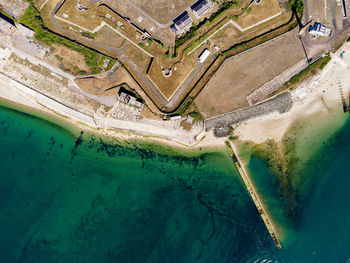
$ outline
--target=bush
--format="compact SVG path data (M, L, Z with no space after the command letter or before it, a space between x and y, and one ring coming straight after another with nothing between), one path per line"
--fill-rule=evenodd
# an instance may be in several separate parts
M108 64L106 68L106 71L110 70L115 64L117 62L115 60L111 59Z
M174 114L176 114L180 115L185 113L192 105L192 99L188 98L180 105L180 106Z
M98 64L99 66L103 66L105 61L106 57L103 56L100 60Z
M231 7L238 5L238 3L234 1L228 1L219 5L219 10L210 16L208 20L211 24L213 22L224 15Z
M304 10L304 5L303 0L290 0L290 2L288 4L288 8L292 10L294 9L298 14L302 14Z
M103 70L99 67L94 67L92 70L92 74L91 72L92 75L97 74L98 74Z
M187 32L183 35L179 37L175 40L175 48L178 48L195 36L197 35L197 26L195 25L193 25L188 32Z
M77 75L85 75L88 73L86 71L82 70L78 72Z
M231 135L227 138L232 141L237 139L239 137L232 135Z
M189 112L189 116L199 121L202 121L203 119L203 118L199 112L195 111L194 111L190 113Z

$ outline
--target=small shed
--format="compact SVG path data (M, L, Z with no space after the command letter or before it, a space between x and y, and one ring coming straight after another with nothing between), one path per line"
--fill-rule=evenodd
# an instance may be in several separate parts
M204 62L208 57L210 54L210 52L206 47L200 55L199 55L198 59L199 63L204 63Z

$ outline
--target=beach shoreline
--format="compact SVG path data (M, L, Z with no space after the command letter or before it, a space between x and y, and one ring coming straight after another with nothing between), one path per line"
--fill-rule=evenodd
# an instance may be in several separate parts
M131 141L135 140L158 143L162 144L183 150L196 150L204 148L209 149L225 149L224 138L217 138L210 132L206 132L202 139L192 145L186 145L179 142L154 136L138 134L134 132L114 129L104 129L101 127L97 127L92 117L86 115L73 109L71 109L62 104L60 105L48 97L35 91L12 79L0 72L0 100L14 105L18 105L27 108L30 113L36 112L41 118L44 113L50 121L66 122L68 126L73 126L74 129L87 131L94 134L113 138L119 140Z
M347 95L350 91L350 75L345 75L350 69L350 57L345 55L343 60L339 56L342 51L346 51L346 54L350 52L350 43L345 43L344 46L332 55L332 59L326 67L317 74L301 83L291 92L293 105L289 111L281 114L276 112L256 118L252 118L239 124L234 132L240 141L249 141L255 144L259 144L271 139L278 143L288 131L292 124L301 119L310 119L324 115L335 109L342 109L343 107L339 88Z
M293 122L303 117L325 112L330 108L341 106L341 102L338 87L333 84L332 80L336 80L342 76L344 69L348 69L350 64L350 58L346 56L343 60L339 58L340 52L344 50L350 52L350 43L345 43L342 48L332 55L333 59L320 73L305 81L299 84L297 88L291 92L293 101L293 107L287 112L282 114L277 112L250 119L238 124L234 131L234 135L238 137L238 141L250 141L254 143L261 143L267 140L272 139L279 142ZM212 131L203 131L196 135L192 144L187 144L167 134L162 135L160 130L153 134L152 131L143 133L142 130L146 131L147 125L140 124L141 127L136 131L121 128L119 129L111 128L106 125L98 125L96 121L95 117L66 105L59 101L23 84L4 73L0 72L0 98L4 99L13 103L18 104L34 109L58 119L66 121L80 129L87 130L96 134L124 140L138 140L155 142L182 149L221 148L225 148L225 138L219 138L215 137ZM345 81L348 85L343 85L344 92L349 93L350 78L345 77ZM328 85L323 86L319 83L328 78ZM108 119L103 118L101 123L108 123ZM154 126L154 130L161 129ZM138 127L137 122L133 125Z

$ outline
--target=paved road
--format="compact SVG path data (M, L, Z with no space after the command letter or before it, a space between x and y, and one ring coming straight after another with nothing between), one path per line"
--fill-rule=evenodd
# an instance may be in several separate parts
M152 82L149 77L139 70L125 55L125 49L119 49L108 46L83 38L76 36L65 30L58 25L56 21L55 16L57 12L65 0L61 0L54 8L51 14L51 22L56 29L61 32L73 39L75 39L83 43L87 43L92 46L99 48L101 48L117 53L121 62L125 64L136 73L138 77L143 81L148 88L161 104L161 107L157 106L161 109L165 106L166 110L170 111L174 110L176 106L180 103L182 97L187 90L191 83L195 78L199 74L203 67L203 65L199 65L191 74L176 92L172 98L168 101L163 95L160 91Z

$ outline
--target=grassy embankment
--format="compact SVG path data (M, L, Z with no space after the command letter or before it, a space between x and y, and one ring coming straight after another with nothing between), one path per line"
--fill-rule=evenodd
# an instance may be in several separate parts
M45 26L38 10L31 4L27 9L24 14L19 20L18 22L22 24L35 31L35 36L37 40L45 44L50 46L54 44L62 45L70 49L78 52L84 54L86 65L91 68L91 74L98 74L103 70L97 62L105 57L98 53L77 43L77 42L70 40L59 35L54 33L47 28ZM106 68L107 71L115 64L115 60L112 59ZM86 72L81 72L81 74L86 74Z
M291 91L296 88L297 85L303 81L310 78L318 73L331 61L331 59L330 55L326 55L312 64L310 65L305 69L294 76L287 82L281 87L277 90L269 95L267 98L273 97L274 96L284 91L289 90Z
M299 83L299 82L316 74L321 70L329 63L331 59L330 55L327 55L310 65L305 69L298 74L292 77L285 85L287 87L295 86L295 84Z
M203 118L199 111L198 107L197 106L193 101L191 98L187 98L179 107L175 113L174 111L174 115L180 115L184 116L188 114L191 117L198 121L203 121Z

